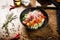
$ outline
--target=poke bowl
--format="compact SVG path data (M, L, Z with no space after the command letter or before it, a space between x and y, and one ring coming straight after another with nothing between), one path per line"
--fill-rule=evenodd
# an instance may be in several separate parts
M20 20L22 24L26 27L26 29L30 30L34 30L43 28L44 27L48 24L49 18L47 13L42 9L38 7L30 7L32 8L28 8L23 11L20 15Z

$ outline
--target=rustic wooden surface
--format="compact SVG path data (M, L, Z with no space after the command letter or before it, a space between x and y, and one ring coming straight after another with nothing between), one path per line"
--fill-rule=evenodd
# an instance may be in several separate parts
M47 26L41 29L34 31L27 31L28 35L31 40L60 40L58 38L59 36L57 32L57 25L56 14L56 10L45 10L47 13L49 17L49 21Z

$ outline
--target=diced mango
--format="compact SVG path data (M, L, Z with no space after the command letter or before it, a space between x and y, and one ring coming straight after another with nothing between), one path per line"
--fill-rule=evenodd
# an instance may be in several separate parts
M27 26L29 26L29 23L27 23Z

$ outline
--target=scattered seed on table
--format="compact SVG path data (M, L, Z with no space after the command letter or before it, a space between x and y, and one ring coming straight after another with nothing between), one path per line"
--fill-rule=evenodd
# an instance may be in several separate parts
M18 30L19 32L20 25L18 25Z
M4 38L4 35L3 36Z
M14 23L12 23L12 27L13 25L15 27Z
M8 37L8 35L5 36Z

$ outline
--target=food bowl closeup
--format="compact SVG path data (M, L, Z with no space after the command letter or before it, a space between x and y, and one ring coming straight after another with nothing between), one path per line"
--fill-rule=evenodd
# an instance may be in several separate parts
M48 24L49 19L48 16L48 15L44 10L38 7L31 7L33 8L28 8L23 11L20 15L20 20L22 24L27 28L25 29L32 30L40 29L44 27Z

